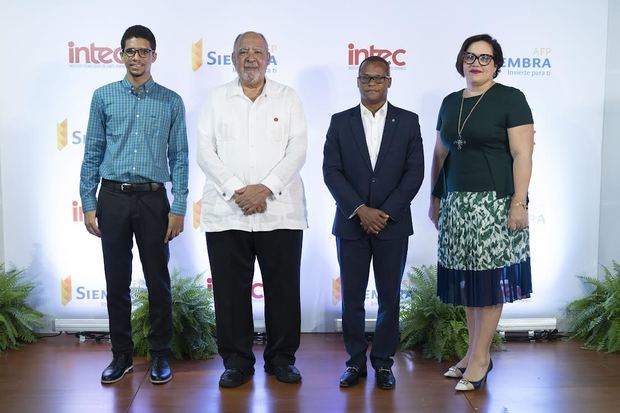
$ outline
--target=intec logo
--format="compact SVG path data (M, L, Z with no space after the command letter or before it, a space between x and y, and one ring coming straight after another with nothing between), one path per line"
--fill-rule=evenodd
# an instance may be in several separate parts
M403 56L407 53L405 49L396 49L392 51L388 49L383 49L375 48L375 45L370 45L369 48L356 48L355 43L348 43L348 66L358 66L365 58L372 56L378 56L383 58L391 64L391 68L402 69L406 69L406 62Z
M74 41L68 41L68 61L71 66L90 67L106 67L118 65L122 65L123 63L121 56L121 48L119 47L114 49L109 47L101 46L96 46L94 42L87 46L77 46Z
M84 220L84 216L82 208L78 203L77 201L73 201L72 204L72 216L73 222L78 223L82 223Z
M61 302L63 306L66 306L72 299L72 284L71 277L70 275L65 278L61 280Z

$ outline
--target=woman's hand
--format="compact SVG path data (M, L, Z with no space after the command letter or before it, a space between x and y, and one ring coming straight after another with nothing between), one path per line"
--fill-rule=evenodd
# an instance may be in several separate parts
M519 203L513 203L510 207L508 215L508 221L507 226L509 230L520 230L528 227L528 210L524 206Z

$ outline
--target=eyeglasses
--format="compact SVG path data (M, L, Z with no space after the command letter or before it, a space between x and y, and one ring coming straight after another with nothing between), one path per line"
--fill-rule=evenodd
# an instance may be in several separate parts
M390 79L390 77L388 76L372 76L362 75L357 78L362 84L366 84L370 83L371 80L378 84L383 84L385 80Z
M149 48L141 48L137 49L133 48L128 48L123 50L123 54L127 55L126 56L131 58L135 56L137 52L140 57L144 58L148 57L151 52L155 51Z
M493 55L485 54L476 55L476 54L469 52L464 52L463 55L463 62L467 64L473 64L477 59L481 66L486 66L490 64L494 57Z

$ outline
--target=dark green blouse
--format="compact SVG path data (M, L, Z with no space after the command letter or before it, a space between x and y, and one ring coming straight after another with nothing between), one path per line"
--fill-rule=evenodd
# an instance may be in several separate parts
M454 92L444 98L439 113L437 127L442 141L449 151L433 191L434 196L443 197L449 192L456 191L474 192L495 191L499 199L513 194L514 190L512 165L513 161L510 152L507 129L518 126L533 123L532 113L523 93L515 88L496 83L487 92L472 112L463 129L460 148L459 150L458 121L463 90ZM480 97L480 96L464 98L461 125Z

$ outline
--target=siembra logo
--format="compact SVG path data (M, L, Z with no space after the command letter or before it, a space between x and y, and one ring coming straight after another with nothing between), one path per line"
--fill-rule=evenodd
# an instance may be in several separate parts
M370 45L368 49L364 48L358 48L352 43L348 43L348 66L358 66L365 58L372 56L378 56L383 58L391 64L391 69L406 69L406 62L404 59L404 55L408 52L404 49L396 49L392 51L388 49L383 49L375 48L375 45Z
M66 306L72 299L72 282L71 277L70 275L65 278L61 280L61 302L63 306Z
M90 289L82 285L78 286L73 290L71 274L61 280L61 303L65 306L70 303L74 299L80 301L101 301L103 304L107 298L107 294L106 290L96 289Z
M341 287L341 282L340 277L332 278L332 304L337 305L341 302L342 298ZM374 305L378 304L378 293L376 289L367 289L365 295L365 301L369 304ZM405 299L407 296L406 289L401 287L401 291L400 295L401 299ZM402 287L407 287L407 282L403 281Z
M193 203L193 228L195 229L199 229L200 225L201 211L202 205L202 201L200 198L199 200Z
M56 124L56 129L57 133L56 138L57 150L62 151L69 143L73 145L80 145L85 143L86 136L85 133L79 130L75 130L71 132L71 139L69 142L69 129L68 118L65 118L64 120Z
M222 53L218 51L214 50L203 52L203 40L201 37L196 43L192 43L192 70L197 71L202 67L204 62L208 66L232 66L234 72L234 67L231 54L227 53ZM266 72L269 73L273 73L277 72L277 65L278 65L276 57L273 53L277 50L277 46L273 45L270 48L271 55Z
M530 57L506 57L504 60L504 65L509 76L538 77L548 77L552 75L551 54L552 48L535 48Z
M120 47L114 49L109 47L101 46L96 46L94 42L87 46L77 46L74 41L68 41L68 60L70 65L74 67L88 67L97 68L116 67L123 64Z

